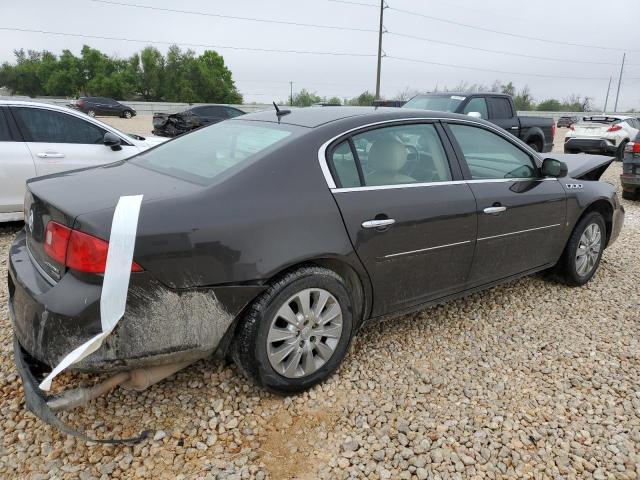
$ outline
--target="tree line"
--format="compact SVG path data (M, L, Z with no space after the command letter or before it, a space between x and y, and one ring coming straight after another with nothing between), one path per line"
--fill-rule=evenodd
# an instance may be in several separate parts
M107 55L99 50L84 45L78 57L69 50L63 50L59 56L47 51L15 50L15 63L4 62L0 68L0 85L9 89L12 94L34 96L102 96L125 100L166 101L196 103L221 103L240 104L243 99L235 85L231 72L225 65L224 58L215 51L207 50L197 57L193 50L182 50L177 46L171 46L165 56L156 48L149 46L127 58L120 58Z

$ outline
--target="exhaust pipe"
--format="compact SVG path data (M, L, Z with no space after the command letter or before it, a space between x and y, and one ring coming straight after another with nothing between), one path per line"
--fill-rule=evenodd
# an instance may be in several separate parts
M128 390L142 391L151 386L194 363L194 361L189 361L172 364L161 365L138 369L126 372L121 372L96 385L89 387L81 387L66 391L54 396L47 401L47 405L53 412L57 412L71 409L83 405L96 398L105 395L118 386Z

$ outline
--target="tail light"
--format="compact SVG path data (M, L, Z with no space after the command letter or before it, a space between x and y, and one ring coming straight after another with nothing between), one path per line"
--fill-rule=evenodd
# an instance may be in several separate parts
M625 151L631 153L636 154L640 154L640 142L629 142L625 148Z
M619 125L613 125L606 131L609 132L613 132L621 130L623 128Z
M83 107L85 103L84 100L78 100L77 99L76 104L78 107Z
M556 130L557 128L555 123L553 123L552 126L552 136L551 134L552 139L555 138L556 132Z
M45 236L44 250L53 260L69 268L86 273L105 273L107 254L109 245L106 241L80 231L71 229L51 220L47 225ZM131 272L139 272L143 270L137 263L133 261Z
M573 131L575 131L575 125L573 124L568 127L568 128Z

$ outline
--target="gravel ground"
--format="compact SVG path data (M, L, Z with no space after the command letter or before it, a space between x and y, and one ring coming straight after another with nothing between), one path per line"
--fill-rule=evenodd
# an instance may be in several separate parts
M62 416L70 425L91 431L98 437L134 435L142 430L153 430L153 438L135 446L106 446L79 441L50 428L25 411L21 384L13 365L5 281L0 283L0 467L1 478L215 478L219 479L414 478L557 478L632 479L640 476L640 300L637 283L640 273L637 243L640 233L640 203L626 202L626 225L618 242L606 251L598 273L587 286L574 290L535 276L408 316L367 327L357 338L337 375L303 395L281 398L249 385L233 366L204 360L143 393L116 392ZM19 226L0 226L0 278L5 276L8 247ZM606 172L605 179L618 184L619 163ZM78 379L67 373L65 381Z

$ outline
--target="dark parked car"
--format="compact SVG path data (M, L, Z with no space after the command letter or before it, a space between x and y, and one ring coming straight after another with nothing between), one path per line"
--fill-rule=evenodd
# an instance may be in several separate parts
M557 127L559 128L563 127L567 128L574 124L578 122L578 117L572 116L563 116L558 119L557 123Z
M93 117L97 115L104 116L116 116L129 119L137 114L136 110L113 99L105 97L80 97L75 103L68 105L79 110Z
M9 309L16 337L15 356L30 407L46 419L43 392L37 389L38 376L99 331L101 285L114 208L120 196L143 194L126 313L102 346L73 367L88 372L122 371L192 361L213 354L230 355L247 376L270 391L296 393L326 379L341 362L354 335L365 322L385 316L401 314L553 267L559 279L574 287L587 283L595 273L605 248L617 239L625 216L612 185L597 180L614 158L564 155L542 158L513 136L488 122L456 114L387 108L328 107L254 113L184 135L130 159L112 165L30 180L25 205L26 226L11 246L9 260Z
M183 134L201 127L246 114L242 110L224 105L199 105L176 114L156 113L153 117L153 124L154 128L152 133L159 136L172 137Z
M640 198L640 132L634 140L628 143L625 148L623 159L623 172L621 175L621 185L623 189L622 195L624 199L637 200Z
M512 97L508 95L493 93L447 93L420 94L404 104L402 108L433 110L464 114L487 120L503 128L526 143L531 148L537 152L552 152L556 126L555 121L549 117L518 116Z

